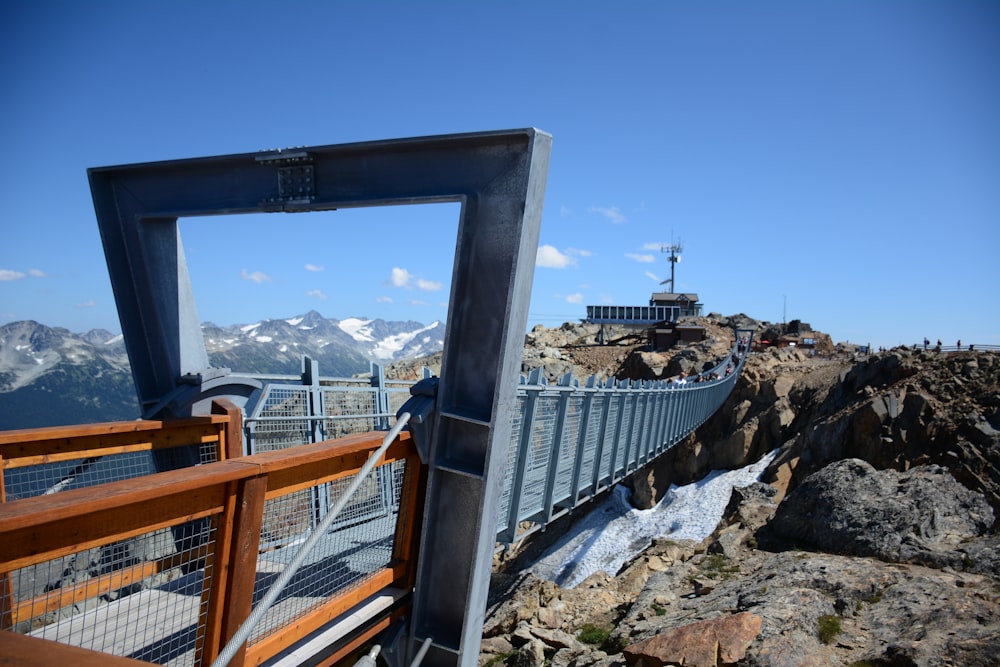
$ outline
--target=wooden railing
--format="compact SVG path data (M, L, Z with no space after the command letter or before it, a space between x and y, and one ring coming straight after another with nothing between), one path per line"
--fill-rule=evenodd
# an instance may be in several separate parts
M377 432L245 457L227 457L214 463L0 503L0 655L17 632L143 660L157 659L171 664L208 665L248 615L281 558L267 562L266 557L285 552L260 553L262 529L301 499L335 492L338 484L359 471L371 452L378 448L386 434ZM246 643L231 664L260 664L389 588L397 592L392 605L366 624L351 624L353 637L339 638L341 655L400 612L399 597L412 588L418 519L424 471L408 433L402 433L389 448L378 466L397 487L388 535L354 550L378 555L372 567L335 586L325 582L319 591L307 589L323 567L346 570L339 556L317 557L308 580L291 593L307 601L306 608L291 607L294 615ZM4 466L26 461L50 462L70 452L146 447L182 439L177 433L203 433L206 424L217 426L222 452L233 445L233 415L206 417L200 425L164 422L156 429L148 421L80 428L78 436L66 431L56 438L22 432L0 433ZM54 563L56 568L80 569L79 562L92 563L89 575L41 590L11 584L19 574ZM135 608L121 622L115 611L131 605L178 604L164 612L174 625L174 636L190 638L167 650L167 637L156 637L154 629L114 623L162 625L149 606ZM106 620L110 635L130 637L131 645L102 637L94 621L74 623L87 613ZM189 586L187 597L177 594L181 585ZM76 614L68 612L85 604L89 610Z
M213 415L166 421L144 420L0 431L0 472L19 470L67 461L93 461L101 457L140 452L158 452L188 446L198 446L209 450L211 460L216 461L242 456L242 422L240 409L227 399L216 399L212 405ZM6 501L5 474L0 474L0 502Z

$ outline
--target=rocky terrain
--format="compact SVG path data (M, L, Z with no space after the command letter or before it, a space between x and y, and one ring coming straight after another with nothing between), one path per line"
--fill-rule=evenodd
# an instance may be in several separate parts
M554 526L517 552L498 559L484 631L480 664L584 666L593 665L777 666L808 665L1000 665L1000 355L995 352L934 353L899 348L868 357L819 339L819 354L776 347L752 355L728 403L693 435L629 480L636 506L650 507L670 485L690 483L713 469L742 467L777 447L778 454L757 485L735 490L727 512L714 534L699 544L658 540L619 572L597 573L571 590L528 575L526 566L560 530ZM651 379L696 370L731 343L734 324L765 333L770 325L714 315L700 319L709 338L668 355L647 352L623 338L618 346L594 346L595 329L577 325L533 330L526 339L525 367L542 366L550 379L566 373Z

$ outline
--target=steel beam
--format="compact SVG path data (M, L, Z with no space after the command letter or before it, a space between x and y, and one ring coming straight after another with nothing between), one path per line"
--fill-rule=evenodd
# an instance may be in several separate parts
M371 142L89 169L89 179L109 271L138 394L146 416L182 415L206 410L206 397L224 395L242 407L257 386L209 367L177 224L178 217L264 212L303 212L353 207L434 202L461 202L461 208L442 366L429 453L428 486L410 636L412 647L432 637L425 664L474 666L477 661L486 604L500 494L507 457L552 138L536 129L516 130Z

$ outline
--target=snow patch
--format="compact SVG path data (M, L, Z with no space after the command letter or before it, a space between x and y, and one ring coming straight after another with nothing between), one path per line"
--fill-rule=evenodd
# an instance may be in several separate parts
M249 333L262 325L260 322L249 325L243 326L240 330L245 333Z
M263 343L272 342L273 338L270 336L258 336L255 338L256 342Z
M613 575L627 562L647 548L654 538L667 537L676 540L700 541L712 533L720 520L734 488L746 486L757 481L776 454L775 450L756 462L741 469L714 471L699 481L680 487L673 484L655 508L644 510L635 509L628 502L628 490L622 485L616 486L611 496L579 521L570 532L553 545L530 569L536 576L554 582L562 588L573 588L595 572L604 571Z
M357 318L347 318L338 322L339 328L349 335L355 340L362 342L370 342L374 341L370 328L366 328L373 320L364 320Z
M296 326L301 323L304 319L304 317L298 317L290 319L284 321L291 326Z
M438 321L427 326L409 333L403 333L388 337L379 342L372 351L372 355L379 360L390 360L411 341L420 335L432 329L438 325Z

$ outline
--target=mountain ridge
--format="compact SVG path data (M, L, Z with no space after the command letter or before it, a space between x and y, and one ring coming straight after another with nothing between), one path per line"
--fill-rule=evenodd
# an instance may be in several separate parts
M136 419L140 416L123 336L100 328L76 334L62 327L51 327L33 320L23 320L0 325L0 430ZM387 363L429 355L443 349L444 325L439 320L428 324L412 321L388 321L376 318L351 317L340 320L326 317L314 310L289 318L264 319L254 323L221 326L205 321L201 326L211 366L249 373L299 375L303 354L315 360L324 376L349 376L370 371L370 363Z

